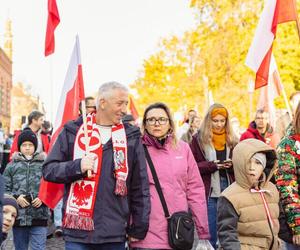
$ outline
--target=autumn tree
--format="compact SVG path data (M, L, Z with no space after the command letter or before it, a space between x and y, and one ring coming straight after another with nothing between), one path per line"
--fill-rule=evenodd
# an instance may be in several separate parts
M164 101L175 111L190 107L199 106L199 112L205 113L207 106L207 92L211 89L215 101L222 103L227 107L233 115L238 117L245 126L250 119L249 108L248 85L249 81L254 81L255 75L250 69L245 66L245 59L253 37L263 6L263 2L259 0L224 0L220 1L206 0L193 0L190 7L195 9L195 18L198 24L194 30L186 31L182 37L172 37L163 39L159 45L159 51L145 60L143 69L132 87L136 89L139 95L138 102L140 110L144 109L145 105L155 101ZM300 66L299 57L299 44L294 23L280 25L277 34L274 50L282 80L287 90L287 94L300 87L298 71ZM283 106L281 98L276 104ZM255 91L255 101L259 91Z

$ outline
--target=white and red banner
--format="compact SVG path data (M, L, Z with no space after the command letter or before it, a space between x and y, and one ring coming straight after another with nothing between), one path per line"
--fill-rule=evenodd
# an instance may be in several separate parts
M47 56L53 53L54 53L55 47L55 39L54 32L60 21L60 18L56 2L56 0L48 0L48 16L46 33L45 42L45 56Z
M270 67L268 81L268 85L261 88L260 96L258 101L257 108L258 109L262 109L269 112L270 120L269 124L270 123L273 128L275 128L276 118L276 109L274 103L274 99L279 96L280 96L283 89L275 59L272 55L271 58Z
M255 90L268 84L268 81L270 66L272 51L273 42L276 36L277 25L281 23L292 21L297 21L297 16L296 5L295 0L265 0L265 5L262 13L256 30L255 35L247 55L246 61L246 65L252 69L256 73Z
M54 133L52 137L50 148L50 151L55 142L65 123L71 120L78 118L79 114L79 104L82 99L83 101L85 97L84 92L84 85L83 81L81 60L79 39L76 35L76 40L67 72L58 107L55 124L54 125ZM53 183L42 180L39 193L39 198L49 207L53 209L61 198L62 198L64 190L64 184L59 184Z

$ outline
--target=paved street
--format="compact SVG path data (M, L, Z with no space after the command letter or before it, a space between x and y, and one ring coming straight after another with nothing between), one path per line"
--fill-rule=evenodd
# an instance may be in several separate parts
M63 250L64 248L64 241L62 237L58 238L53 237L47 240L47 245L46 249L49 250ZM5 249L8 250L12 250L14 249L13 244L12 235L9 235L9 241Z

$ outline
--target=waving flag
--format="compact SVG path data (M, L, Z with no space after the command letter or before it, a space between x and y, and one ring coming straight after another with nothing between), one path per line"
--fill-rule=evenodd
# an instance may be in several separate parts
M133 116L134 120L137 120L139 116L138 112L133 101L133 100L132 96L129 96L129 107L131 115Z
M258 102L257 109L261 109L265 110L269 112L270 119L270 123L274 129L275 126L276 118L276 109L274 103L274 99L279 96L280 96L283 89L280 78L275 59L272 55L271 57L270 68L269 72L268 85L261 88L260 96Z
M45 43L45 56L47 56L53 53L54 53L55 47L55 39L54 32L56 28L60 21L60 19L57 7L56 0L48 0L48 17L46 34Z
M277 25L281 23L292 21L296 21L299 28L297 15L296 6L295 0L265 0L265 6L260 19L256 30L255 35L247 55L246 61L246 65L252 69L256 74L255 89L259 88L268 84L269 73L273 42L276 36Z
M71 58L62 91L55 122L54 131L55 131L51 141L50 150L54 144L57 138L65 123L71 120L78 118L79 112L79 104L81 100L84 100L84 85L83 81L81 61L79 39L77 35L76 41ZM53 209L61 198L62 198L64 190L64 184L59 184L53 183L42 180L39 193L39 198L49 207Z

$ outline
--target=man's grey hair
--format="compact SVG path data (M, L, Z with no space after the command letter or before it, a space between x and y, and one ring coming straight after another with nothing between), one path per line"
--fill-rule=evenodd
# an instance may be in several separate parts
M128 92L129 91L127 87L127 86L124 85L120 83L115 81L111 81L103 84L99 87L98 94L96 101L96 109L98 109L99 105L101 99L107 99L111 97L112 95L113 90L118 89Z

